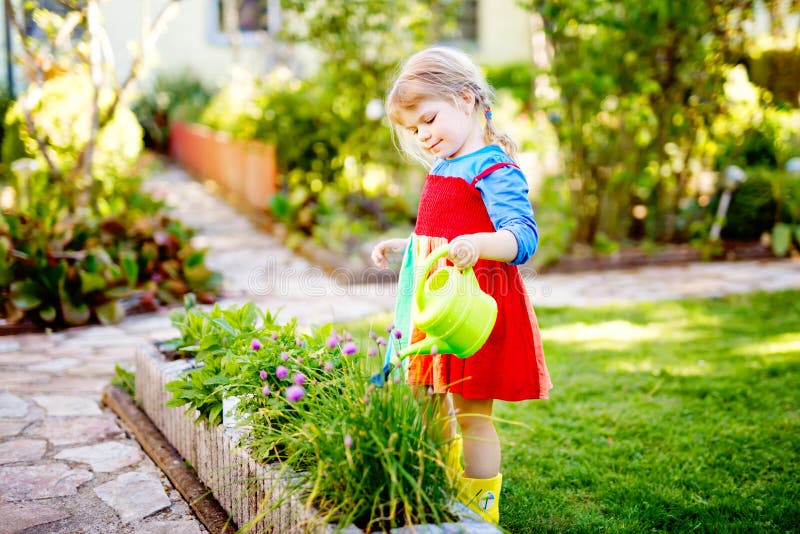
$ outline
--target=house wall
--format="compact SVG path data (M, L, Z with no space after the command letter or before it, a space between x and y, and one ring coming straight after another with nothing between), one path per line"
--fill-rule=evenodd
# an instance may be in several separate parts
M218 82L224 80L236 65L252 73L260 74L266 71L275 58L275 48L264 34L259 41L251 36L248 42L236 48L229 46L224 35L216 31L216 13L214 0L183 0L177 4L176 14L169 21L158 41L149 66L151 71L164 72L176 72L187 70L210 82ZM128 72L132 61L128 47L131 42L139 43L142 39L143 25L149 26L168 0L143 0L137 3L126 0L109 0L101 4L106 28L114 51L118 74Z
M531 56L531 34L529 22L530 13L517 5L516 0L478 0L478 38L477 49L472 52L481 64L503 64L520 61L529 61Z
M149 73L189 70L209 82L220 82L228 78L234 65L256 74L266 72L280 59L301 70L314 62L314 54L305 48L271 42L265 35L260 40L252 36L236 51L212 29L215 24L215 0L181 0L178 5L177 14L170 20L158 41L147 68ZM530 55L530 33L527 13L516 5L515 0L481 0L478 7L479 11L478 42L475 49L469 50L480 63L497 64L526 60ZM100 3L105 26L113 53L118 80L129 72L132 61L130 43L141 43L144 23L152 21L168 0L107 0ZM5 32L0 31L0 84L7 86ZM19 66L15 64L13 76L17 93L24 84ZM12 36L12 49L18 52L20 46ZM0 12L5 20L5 9L0 2Z

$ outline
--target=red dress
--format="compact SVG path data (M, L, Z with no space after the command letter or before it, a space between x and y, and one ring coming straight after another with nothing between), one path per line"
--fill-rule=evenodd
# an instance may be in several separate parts
M412 356L409 363L407 380L409 384L432 386L437 393L453 392L469 399L496 399L510 401L547 398L552 386L546 366L537 320L518 269L515 265L491 260L479 260L473 268L482 290L494 297L498 304L498 314L495 326L485 345L474 355L464 359L449 354ZM462 235L495 230L480 193L475 184L498 168L512 163L496 163L483 171L470 182L461 177L448 177L429 174L421 194L414 239L414 260L420 262L435 248ZM413 343L425 337L424 333L414 328L409 342Z

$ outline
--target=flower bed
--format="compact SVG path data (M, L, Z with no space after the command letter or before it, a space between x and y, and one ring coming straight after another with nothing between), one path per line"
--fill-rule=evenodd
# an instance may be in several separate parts
M362 350L367 343L328 324L310 333L299 329L295 320L280 325L274 315L257 309L252 303L206 311L187 301L186 310L173 312L172 320L182 335L159 347L190 358L169 361L156 349L141 350L137 356L136 392L145 412L180 454L187 460L240 527L261 532L385 531L406 532L428 523L427 531L498 532L486 523L454 524L451 507L456 489L454 472L443 462L448 443L441 438L434 400L421 392L416 393L400 379L399 364L383 366L380 353L388 342L371 331L369 337L375 346ZM403 336L388 326L395 341ZM382 371L374 376L369 369ZM229 417L239 421L230 425Z
M197 424L179 408L165 406L171 395L165 389L166 384L194 365L194 359L169 361L153 346L136 351L136 396L143 410L185 460L193 466L199 479L210 489L223 508L229 513L236 524L240 526L252 524L252 532L307 532L307 524L313 517L296 498L283 494L279 470L256 462L245 450L236 445L239 432L235 429L209 425L204 422ZM277 509L263 510L263 503L268 496L271 501L279 501L283 504Z

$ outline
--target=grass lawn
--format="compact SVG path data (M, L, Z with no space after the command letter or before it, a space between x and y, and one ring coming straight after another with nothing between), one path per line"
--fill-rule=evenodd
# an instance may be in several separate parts
M800 290L703 299L588 308L542 308L537 310L554 387L549 401L497 404L498 429L504 445L501 526L511 532L686 531L719 532L800 530ZM376 329L386 317L375 318Z

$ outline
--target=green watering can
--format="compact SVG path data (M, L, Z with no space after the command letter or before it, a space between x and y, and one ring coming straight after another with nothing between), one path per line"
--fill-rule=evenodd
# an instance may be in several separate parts
M482 347L492 332L497 316L497 304L494 298L482 291L472 268L461 271L455 267L449 266L439 269L430 278L426 277L437 261L448 254L450 245L444 245L434 250L427 258L424 270L420 273L415 285L413 308L412 316L416 327L426 333L426 338L408 346L398 353L400 357L421 354L430 354L435 345L438 353L455 355L461 358L466 358L472 355Z

